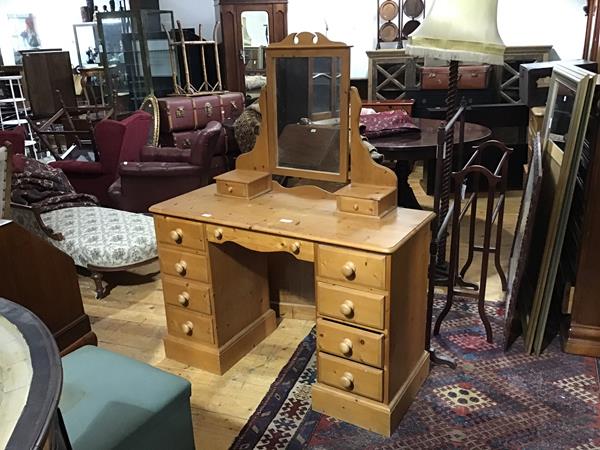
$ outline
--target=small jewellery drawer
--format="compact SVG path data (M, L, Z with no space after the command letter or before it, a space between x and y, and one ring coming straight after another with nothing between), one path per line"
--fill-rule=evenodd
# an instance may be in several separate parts
M248 184L229 181L217 181L217 192L222 195L226 195L230 196L247 198L249 197Z
M318 353L318 380L333 387L378 401L382 401L383 397L383 371L367 366L322 353Z
M318 314L358 324L383 330L384 329L385 295L368 293L344 287L321 282L317 282L317 302Z
M340 211L363 214L366 215L377 215L377 201L369 199L360 199L340 196L337 200L338 200L338 207Z
M285 252L290 253L298 259L311 262L314 261L314 244L311 242L287 237L228 227L211 225L206 224L207 240L215 243L234 242L243 247L262 252Z
M252 170L235 170L215 177L217 194L226 196L239 197L251 199L271 190L271 174L266 172L260 172Z
M212 344L214 343L212 321L211 319L202 315L171 306L166 304L166 310L167 328L170 335L193 341Z
M168 275L164 275L162 280L164 297L165 303L178 307L205 314L211 314L211 306L210 287L196 282L176 278Z
M384 290L387 288L386 269L386 256L381 254L363 252L350 250L343 248L320 245L318 248L318 255L317 272L318 276Z
M188 279L203 282L209 282L207 258L204 256L185 252L174 249L159 247L159 256L161 271L164 274L172 275L181 279Z
M317 319L317 347L319 351L325 352L362 363L381 368L383 367L383 344L384 336L378 333L370 332L344 325L322 319Z
M205 249L205 243L204 228L202 223L167 217L155 215L154 217L157 240L162 243L170 244L197 251L201 251Z

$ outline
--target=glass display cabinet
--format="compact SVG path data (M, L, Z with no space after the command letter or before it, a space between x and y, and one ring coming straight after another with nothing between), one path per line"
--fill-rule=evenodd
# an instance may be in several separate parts
M161 97L172 93L173 89L171 68L167 33L174 29L173 11L143 10L112 12L97 14L98 32L101 44L101 63L104 68L109 92L117 95L118 109L137 110L146 96L150 94Z

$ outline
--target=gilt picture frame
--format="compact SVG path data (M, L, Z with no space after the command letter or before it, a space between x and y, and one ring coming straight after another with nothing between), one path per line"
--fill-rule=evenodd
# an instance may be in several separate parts
M552 199L545 199L550 206L545 241L530 317L525 335L525 346L527 352L541 353L546 325L562 248L575 185L575 180L580 161L591 108L593 94L597 80L597 75L578 67L566 65L558 65L553 69L542 132L542 144L544 148L543 163L544 173L553 164L559 168L557 181ZM557 121L557 104L568 96L573 98L567 132L561 137L552 131Z

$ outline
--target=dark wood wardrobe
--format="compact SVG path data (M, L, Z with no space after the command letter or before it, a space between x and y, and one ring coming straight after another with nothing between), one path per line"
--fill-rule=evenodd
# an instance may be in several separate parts
M222 39L221 51L224 67L223 71L226 89L239 92L246 92L246 86L245 77L247 73L260 74L262 70L260 62L261 55L255 55L255 49L244 45L245 39L243 27L243 14L248 11L265 12L268 16L268 21L264 21L266 26L268 22L268 42L277 42L283 39L287 34L287 0L216 0L216 16L220 22L220 31Z
M597 86L579 173L580 187L576 188L570 221L577 225L572 227L579 238L571 257L563 257L573 269L572 275L573 285L564 295L562 312L567 314L562 324L563 346L565 352L600 357L600 92L600 88ZM583 58L600 63L600 12L599 8L600 0L589 0L587 8L588 18ZM582 198L581 207L577 208L577 194ZM564 248L562 253L567 253L568 248Z

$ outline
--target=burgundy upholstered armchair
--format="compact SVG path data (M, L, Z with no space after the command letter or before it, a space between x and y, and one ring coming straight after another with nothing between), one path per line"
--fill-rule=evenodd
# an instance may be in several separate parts
M109 195L118 209L135 212L147 212L150 206L157 203L207 185L211 182L214 175L212 168L214 157L225 136L225 132L220 122L212 121L207 124L205 128L196 134L189 149L185 149L170 147L158 147L146 146L142 149L139 162L124 162L119 165L119 177L109 188Z
M96 196L103 206L112 206L108 192L108 188L118 177L118 164L125 161L139 161L142 148L147 141L152 119L151 115L143 111L137 111L122 121L104 119L97 123L94 129L94 137L100 161L94 162L70 160L63 160L50 163L51 167L62 168L77 193L87 193Z

